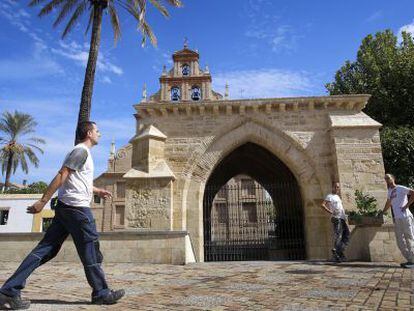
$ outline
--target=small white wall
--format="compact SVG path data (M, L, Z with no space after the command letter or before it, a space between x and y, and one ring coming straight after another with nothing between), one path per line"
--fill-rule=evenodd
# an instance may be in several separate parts
M0 209L9 208L9 212L8 221L6 225L0 225L0 233L9 233L30 232L32 231L33 215L26 213L27 207L31 205L43 196L40 194L4 194L0 196ZM45 207L45 209L50 209L50 205L48 203Z

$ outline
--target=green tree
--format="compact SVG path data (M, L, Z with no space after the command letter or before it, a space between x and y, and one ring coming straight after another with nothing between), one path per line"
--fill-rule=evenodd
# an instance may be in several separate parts
M38 181L40 182L35 182L31 184L26 188L20 189L15 189L11 188L5 191L5 193L16 194L39 194L44 193L47 188L48 184L42 181Z
M84 14L88 14L88 21L86 29L86 34L91 28L91 33L89 53L82 92L78 120L78 124L89 120L90 116L95 73L101 37L101 33L103 13L107 12L112 26L115 42L119 39L121 32L120 22L118 14L118 8L122 8L137 21L137 25L142 34L142 43L143 45L148 37L152 44L156 45L157 41L153 32L146 20L147 5L147 0L30 0L29 6L43 5L38 15L41 17L51 13L57 15L53 25L55 27L59 25L68 18L68 21L62 33L62 39L65 38L79 21ZM164 16L168 17L169 13L163 3L167 3L172 6L177 7L181 6L181 0L149 0L149 2L159 10ZM79 141L78 137L75 138L75 144Z
M387 172L392 172L397 178L397 183L408 185L414 188L414 129L407 127L392 128L386 127L381 132L381 138L384 160L385 168Z
M39 160L34 151L37 151L43 154L43 150L38 145L46 143L43 139L31 136L27 137L29 135L35 132L36 123L32 116L16 111L14 113L4 112L0 121L0 131L3 135L0 141L2 145L0 152L0 162L2 165L2 173L5 174L5 188L9 188L10 178L12 173L14 174L18 166L27 174L29 170L28 161L38 168Z
M331 95L344 94L372 94L364 110L369 115L384 125L381 131L381 141L383 152L385 170L396 175L399 183L414 186L414 147L413 143L414 133L414 41L410 33L402 32L401 43L390 29L364 38L358 51L356 60L352 62L348 60L336 73L334 81L325 85Z
M363 39L362 43L358 51L356 61L352 62L348 60L336 73L334 82L326 84L326 87L331 95L344 94L371 94L372 96L364 110L367 114L385 126L414 126L414 42L410 34L405 32L402 33L402 42L398 44L398 38L389 30L382 32L378 32L375 36L369 35Z

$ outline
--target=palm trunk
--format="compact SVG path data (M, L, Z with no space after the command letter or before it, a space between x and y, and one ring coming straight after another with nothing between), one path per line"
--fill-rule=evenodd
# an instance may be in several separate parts
M12 163L14 154L12 151L10 151L7 163L6 174L4 186L4 189L2 190L8 190L10 186L10 180L12 167Z
M98 58L98 55L101 38L101 27L102 21L103 11L106 6L106 1L93 1L94 8L94 12L90 45L88 60L85 74L84 83L82 93L79 113L78 118L77 129L81 122L89 121L90 117L91 107L91 102L93 93L94 81L96 66ZM76 134L75 145L80 142L76 129Z

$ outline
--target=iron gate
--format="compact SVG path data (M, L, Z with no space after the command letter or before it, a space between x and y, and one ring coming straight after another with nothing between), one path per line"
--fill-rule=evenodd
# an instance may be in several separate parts
M299 260L305 258L305 249L303 225L302 205L300 193L296 183L286 182L263 186L252 180L250 184L242 184L226 185L220 188L212 186L206 188L204 198L204 245L205 261L268 260Z

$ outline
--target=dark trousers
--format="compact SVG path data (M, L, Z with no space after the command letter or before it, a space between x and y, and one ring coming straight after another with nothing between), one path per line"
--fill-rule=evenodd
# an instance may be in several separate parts
M344 250L349 241L350 232L348 226L345 221L344 219L332 217L331 221L333 225L334 241L334 248L337 254L342 255L343 255Z
M55 257L58 253L63 243L70 233L71 235L84 268L87 280L93 290L92 297L103 297L107 295L109 291L101 265L103 257L99 249L98 235L94 219L90 208L86 207L71 207L59 201L55 212L55 216L50 226L47 230L44 237L39 243L23 261L15 272L5 283L1 288L0 292L6 295L11 296L20 295L20 291L25 287L26 280L35 269Z

